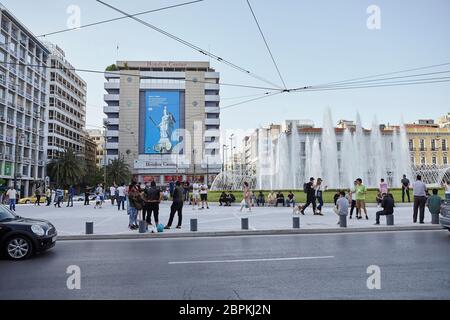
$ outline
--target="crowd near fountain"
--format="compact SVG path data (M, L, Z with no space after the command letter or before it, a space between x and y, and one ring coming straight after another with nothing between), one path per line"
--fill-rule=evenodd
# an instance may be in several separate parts
M362 178L364 183L369 187L377 187L381 178L385 179L393 187L399 187L403 174L411 176L411 168L407 136L404 125L394 127L384 130L375 117L370 130L363 128L360 116L357 115L354 125L346 128L336 129L333 120L331 110L325 112L322 130L298 130L296 126L281 132L278 137L274 139L261 128L258 132L258 160L256 164L256 183L255 188L265 190L288 189L301 189L304 182L308 181L310 177L321 177L329 188L350 188L356 178Z

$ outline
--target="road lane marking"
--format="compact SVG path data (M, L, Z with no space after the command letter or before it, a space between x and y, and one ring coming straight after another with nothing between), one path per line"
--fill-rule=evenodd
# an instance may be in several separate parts
M220 260L186 261L176 261L167 263L170 265L185 264L197 264L220 263L228 263L251 262L256 262L279 261L283 261L302 260L325 259L331 259L335 257L333 256L313 256L309 257L300 257L278 258L270 258L250 259L246 259L224 260Z

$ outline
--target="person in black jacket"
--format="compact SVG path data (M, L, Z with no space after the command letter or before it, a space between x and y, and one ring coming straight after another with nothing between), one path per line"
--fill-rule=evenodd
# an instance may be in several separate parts
M153 212L155 224L157 226L159 222L159 205L162 198L162 193L160 189L156 186L156 182L152 181L150 185L145 187L143 194L144 201L143 214L143 220L147 221L147 226L152 225L151 220L151 216Z
M304 210L311 204L312 204L313 210L314 215L316 215L316 204L315 193L314 182L315 180L312 176L307 184L306 182L305 189L307 199L306 203L301 211L301 215L305 215Z
M380 216L383 215L390 215L394 213L394 209L395 203L393 198L391 194L389 194L383 193L383 198L381 204L381 208L382 206L383 210L376 212L376 221L375 225L379 225L380 223Z
M183 192L183 188L181 188L181 184L180 181L176 181L176 186L173 192L173 202L171 206L171 210L169 220L167 224L164 229L170 229L174 218L175 212L178 212L178 220L177 229L181 229L182 221L182 217L183 199L184 201Z

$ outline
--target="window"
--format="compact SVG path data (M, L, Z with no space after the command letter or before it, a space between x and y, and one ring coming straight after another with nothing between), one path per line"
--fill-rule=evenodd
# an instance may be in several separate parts
M425 140L424 139L420 139L420 150L423 151L425 150Z
M432 159L432 164L435 165L437 164L437 160L436 156L433 156Z
M436 141L437 140L433 139L431 141L431 149L432 151L436 151Z
M443 151L447 151L447 140L446 139L442 139L442 149Z
M448 160L447 156L444 156L443 159L443 164L446 165L448 164Z

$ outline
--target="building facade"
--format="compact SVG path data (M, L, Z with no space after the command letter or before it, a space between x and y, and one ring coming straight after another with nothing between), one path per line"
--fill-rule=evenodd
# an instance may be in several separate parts
M84 154L83 134L86 122L86 82L73 70L73 66L66 60L64 51L56 45L51 43L45 43L51 54L49 57L49 65L51 68L48 73L49 85L48 129L47 144L47 157L48 161L59 158L60 154L66 150L71 149L76 153L81 155Z
M102 130L96 129L88 129L87 132L89 136L96 144L96 165L99 167L103 167L105 162L105 157L104 150L105 144L104 146L105 141L104 137L104 133Z
M219 73L210 67L209 62L133 61L118 61L116 65L119 70L106 73L105 93L106 135L106 161L119 157L123 158L130 167L136 180L140 182L154 180L161 184L173 179L180 180L189 180L212 181L221 168L220 152L220 94Z
M47 68L47 62L50 51L16 18L5 8L0 5L0 23L1 27L0 36L0 165L0 178L5 179L8 185L16 185L19 189L22 196L31 194L38 185L44 181L46 158L45 150L47 145L46 136L47 129L46 124L48 117L48 92L49 86Z
M97 149L97 145L94 139L90 137L86 132L82 137L83 148L85 161L86 165L86 170L87 174L91 173L92 171L93 173L96 168L96 163L97 155L96 157Z

